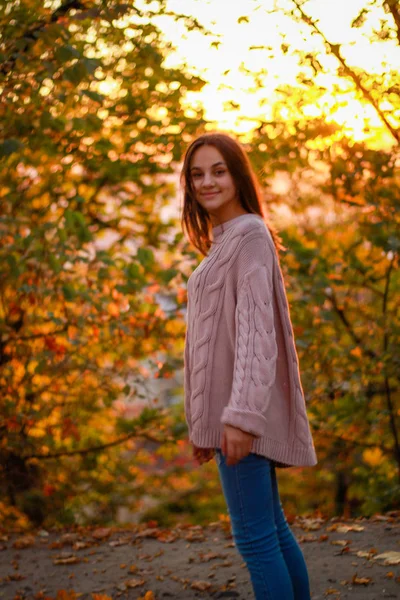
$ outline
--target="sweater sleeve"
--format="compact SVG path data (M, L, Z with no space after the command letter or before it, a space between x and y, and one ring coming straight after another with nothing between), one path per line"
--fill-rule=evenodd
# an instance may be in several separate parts
M191 416L190 405L190 388L189 365L189 347L188 332L186 332L185 344L184 351L184 403L185 415L186 421L188 426L189 438L190 439L192 428Z
M235 312L236 334L236 345L232 388L229 403L224 409L221 418L221 423L228 424L258 436L262 436L265 430L267 409L271 400L271 389L275 379L277 356L278 352L274 324L272 282L272 275L267 265L259 265L251 270L244 276L238 292Z

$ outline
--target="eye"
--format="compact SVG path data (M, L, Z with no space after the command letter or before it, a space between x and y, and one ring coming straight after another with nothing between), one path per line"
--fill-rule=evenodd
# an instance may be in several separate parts
M217 176L222 175L226 172L223 170L218 170L215 172Z
M192 175L191 175L193 179L195 179L201 177L202 174L199 172L194 172L196 173L192 173Z

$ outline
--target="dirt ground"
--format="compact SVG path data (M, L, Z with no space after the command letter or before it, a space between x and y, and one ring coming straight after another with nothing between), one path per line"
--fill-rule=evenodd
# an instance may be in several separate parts
M222 521L205 527L184 525L168 530L155 527L155 523L124 528L80 528L58 531L36 530L28 534L8 533L0 530L0 600L44 599L73 600L139 599L154 600L168 598L186 600L197 598L235 598L242 600L253 598L248 572L232 541L229 522ZM313 600L328 598L374 600L385 598L400 599L400 511L393 511L385 515L377 515L369 519L345 520L336 518L329 520L300 517L295 520L291 527L302 548L309 572Z

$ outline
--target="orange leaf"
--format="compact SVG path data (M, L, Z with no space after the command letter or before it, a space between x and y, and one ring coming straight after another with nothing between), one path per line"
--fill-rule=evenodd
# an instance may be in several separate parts
M78 596L74 591L74 590L69 591L63 590L59 590L57 593L56 600L78 600Z
M362 578L357 577L357 572L352 578L352 583L354 584L363 585L367 585L372 582L372 578L364 577L360 577Z
M113 317L118 317L120 313L119 314L119 309L118 305L114 302L110 302L108 305L107 310L109 314Z

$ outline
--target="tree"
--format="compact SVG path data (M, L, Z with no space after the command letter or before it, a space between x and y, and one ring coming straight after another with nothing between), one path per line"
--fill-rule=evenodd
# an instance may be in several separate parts
M138 397L138 382L151 376L168 376L182 363L177 347L183 343L184 327L179 310L185 302L179 287L183 277L177 267L188 249L181 236L173 233L174 219L162 219L160 213L175 193L171 177L185 145L202 122L201 112L189 119L181 102L187 90L199 90L204 82L182 70L164 68L164 59L170 48L152 21L154 2L141 8L117 1L67 1L46 3L25 0L0 6L1 41L0 106L2 125L0 136L1 217L0 350L0 487L10 506L20 508L35 522L75 519L70 512L93 500L100 506L102 497L113 496L108 501L114 511L129 482L141 476L130 464L124 464L120 444L135 450L135 440L175 441L182 434L172 429L175 419L151 404L132 421L121 418L114 400L129 395ZM177 311L168 314L160 308L157 293L176 299ZM176 14L169 18L184 19L188 28L197 27L195 20ZM158 1L157 15L166 11L164 0Z
M288 3L276 2L276 11L285 8L286 15L323 42L319 50L300 51L287 41L284 52L293 52L299 59L298 87L280 86L281 101L274 106L273 119L263 122L253 136L248 150L264 181L267 205L286 203L295 218L282 234L288 250L284 260L293 315L297 328L300 359L321 470L315 475L322 483L328 479L328 472L336 474L336 512L371 514L398 505L400 492L399 356L400 331L396 298L399 290L399 155L398 116L400 107L397 75L389 70L381 74L370 73L350 63L338 41L330 41L308 9L308 3L295 0ZM335 88L337 103L344 103L350 96L358 98L360 104L372 106L392 142L383 146L376 139L357 142L346 136L340 126L329 121L330 114L322 109L319 117L308 117L305 108L314 105L329 91L317 76L332 72L326 65L326 57L333 55L337 62L336 78L344 84ZM374 3L383 7L379 29L373 33L371 41L377 43L392 43L399 40L399 12L396 2ZM370 2L353 21L352 26L359 29L367 19L372 6ZM274 192L274 183L277 178L286 185L284 194ZM282 105L285 109L285 119L281 114Z

